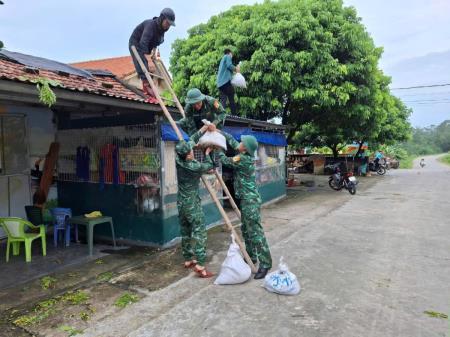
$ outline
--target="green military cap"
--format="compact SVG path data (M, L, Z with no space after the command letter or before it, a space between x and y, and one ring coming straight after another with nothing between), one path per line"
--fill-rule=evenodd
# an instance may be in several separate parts
M192 147L190 143L183 140L182 140L178 142L175 149L177 154L181 156L184 156L188 154L192 149Z
M254 156L256 151L258 147L258 143L255 137L250 135L243 135L242 137L241 135L241 140L245 147L248 153L252 156Z
M193 88L188 91L186 99L186 103L190 104L194 104L199 102L205 99L205 95L198 89L197 88Z

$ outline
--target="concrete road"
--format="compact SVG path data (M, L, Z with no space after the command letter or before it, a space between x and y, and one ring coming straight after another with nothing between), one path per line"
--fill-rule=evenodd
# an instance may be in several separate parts
M267 234L276 266L277 261L282 255L303 286L299 296L287 297L271 294L261 287L262 281L252 280L242 285L228 286L214 286L212 280L201 280L192 275L164 289L152 293L145 299L123 310L119 316L109 318L85 332L85 336L130 336L134 337L163 336L313 336L378 337L397 336L414 337L450 336L448 319L429 317L424 311L429 311L449 315L450 297L450 168L437 162L435 157L426 157L426 168L420 169L417 161L413 170L389 170L386 176L362 179L356 196L333 191L327 187L325 177L310 192L309 198L295 197L264 211ZM214 255L211 269L218 271L225 252Z

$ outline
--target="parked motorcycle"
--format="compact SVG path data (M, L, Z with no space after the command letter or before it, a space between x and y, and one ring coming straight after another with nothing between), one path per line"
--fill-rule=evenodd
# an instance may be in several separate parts
M356 178L353 174L352 172L347 172L342 174L340 168L337 166L335 166L334 172L329 178L329 186L333 189L338 191L343 189L343 188L347 189L350 194L354 195L356 192L356 186L358 182Z
M380 162L372 161L373 162L369 162L369 169L371 172L375 172L379 175L384 175L386 172L386 168L385 164L381 164Z

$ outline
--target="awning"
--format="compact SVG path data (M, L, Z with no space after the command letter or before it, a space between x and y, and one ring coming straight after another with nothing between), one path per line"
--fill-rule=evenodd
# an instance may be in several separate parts
M242 135L253 135L257 140L260 143L276 146L287 146L287 142L284 134L274 133L259 131L254 131L249 128L241 127L228 127L226 126L222 129L226 132L230 134L238 141L240 141ZM167 141L178 141L178 137L173 129L170 124L164 123L161 126L161 136L162 140ZM180 130L185 140L189 139L188 135L180 128Z
M242 135L253 135L257 140L260 143L276 146L283 146L281 147L287 146L287 142L286 138L284 134L259 131L254 131L249 128L239 127L229 127L225 126L223 130L228 133L232 135L237 141L240 141Z
M167 141L178 141L178 137L175 131L170 124L166 123L162 123L161 126L161 136L162 140ZM189 136L180 128L181 134L182 132L183 137L186 141L189 140Z

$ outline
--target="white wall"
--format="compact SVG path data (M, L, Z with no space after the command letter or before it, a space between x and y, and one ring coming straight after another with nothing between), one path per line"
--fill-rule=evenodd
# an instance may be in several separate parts
M28 146L28 163L29 169L34 168L34 163L37 158L44 158L48 151L50 144L55 140L56 126L52 123L53 113L49 108L39 108L23 106L2 105L0 101L0 110L4 115L15 114L25 115L26 119ZM24 206L32 202L32 189L29 171L27 174L10 176L0 176L0 216L12 216L25 217ZM52 187L49 193L48 199L53 199L57 197L56 188ZM40 170L42 170L45 161L41 161ZM5 235L0 228L0 238Z

